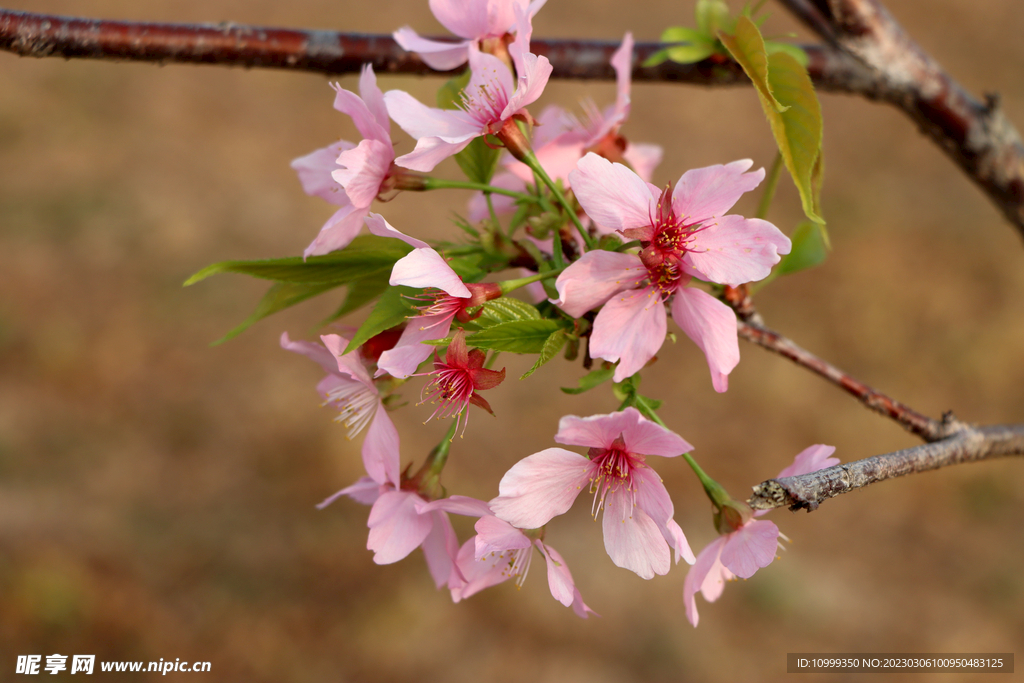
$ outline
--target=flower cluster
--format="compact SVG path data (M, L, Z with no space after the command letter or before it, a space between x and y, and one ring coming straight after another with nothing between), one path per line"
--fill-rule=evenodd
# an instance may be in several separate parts
M531 52L532 21L544 0L430 0L435 16L463 41L439 42L422 38L408 27L396 31L395 40L438 70L468 65L452 109L431 108L404 91L381 92L371 66L363 68L358 95L335 85L334 107L350 117L363 138L358 144L342 140L292 162L304 189L338 207L295 267L312 286L348 285L348 302L378 302L366 322L350 335L324 334L320 344L281 338L282 348L310 357L327 372L317 389L353 438L365 430L361 458L367 475L323 501L322 508L344 495L370 507L368 546L377 564L397 562L422 547L434 583L449 590L455 603L513 577L521 586L536 550L545 561L551 596L583 618L594 613L579 593L565 560L548 542L549 528L587 490L594 519L602 517L604 547L613 563L646 579L665 574L682 559L692 565L684 589L685 614L697 625L696 592L713 602L727 579L749 576L774 560L779 530L730 497L695 464L690 443L664 425L655 412L659 403L637 393L638 373L655 359L668 333L667 316L704 352L715 391L724 392L739 361L736 314L720 297L725 288L765 279L792 242L770 222L730 213L738 200L766 177L749 159L692 170L660 189L649 182L663 154L657 145L631 143L621 132L629 115L633 41L629 32L611 60L617 79L616 101L603 110L588 101L579 117L553 106L534 118L527 109L541 97L553 69L547 59ZM560 417L554 442L579 450L551 447L523 458L504 473L490 502L448 493L440 482L457 434L465 432L472 405L495 414L482 392L495 389L506 379L505 369L491 368L499 351L538 355L531 374L562 351L572 361L585 346L583 391L611 378L621 405L614 413ZM468 242L435 246L399 231L371 207L401 191L447 188L476 189L464 228ZM675 516L675 506L651 459L682 457L695 469L714 505L720 537L695 556ZM420 382L420 402L435 404L429 418L454 418L450 431L417 468L401 463L399 435L390 417L407 382ZM814 446L783 474L805 472L832 464L830 447ZM426 175L450 156L457 156L469 180L448 181ZM450 514L475 518L475 535L460 544ZM396 156L391 120L416 141L411 151ZM529 285L536 305L507 295ZM376 270L389 253L386 287ZM518 277L501 280L504 270Z

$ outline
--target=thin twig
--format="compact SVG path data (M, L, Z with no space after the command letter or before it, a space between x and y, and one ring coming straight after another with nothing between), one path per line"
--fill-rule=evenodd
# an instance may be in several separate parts
M975 99L911 38L878 0L779 0L794 14L830 42L857 59L872 71L876 97L899 107L983 189L1024 237L1024 145L1019 134L1000 109L998 95L987 94L984 102Z
M893 419L911 432L928 442L924 445L836 466L799 476L768 480L754 487L752 496L747 502L753 509L770 509L787 506L794 510L803 508L813 512L823 500L887 479L962 463L1009 455L1024 455L1024 425L1007 425L976 427L961 422L947 411L940 422L924 415L853 378L838 368L812 354L782 335L766 327L754 306L746 286L725 288L723 297L737 314L739 336L793 361L844 389L873 411Z
M941 440L950 434L949 424L925 416L902 403L864 384L830 363L814 355L779 333L757 324L739 322L739 336L774 352L821 376L851 394L871 410L894 420L909 431L929 442Z
M787 506L792 510L805 509L813 512L823 500L878 482L897 477L941 468L946 466L1007 456L1024 455L1024 425L1004 425L973 427L961 424L959 429L946 438L919 446L827 468L809 474L765 481L753 488L753 495L746 501L754 509L764 510Z
M739 336L780 355L813 372L845 390L874 412L892 419L912 433L927 441L935 441L948 437L956 428L951 414L940 422L919 413L908 406L874 389L833 365L809 352L781 334L766 327L760 315L755 309L746 284L739 287L725 287L724 298L737 314Z

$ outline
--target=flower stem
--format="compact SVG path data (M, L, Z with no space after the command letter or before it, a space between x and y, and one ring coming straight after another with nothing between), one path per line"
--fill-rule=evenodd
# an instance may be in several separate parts
M564 194L560 191L555 183L544 170L532 150L526 150L520 159L524 163L529 166L539 179L544 182L564 209L584 240L588 250L594 249L596 245L593 239L583 227L575 210L569 203Z
M721 485L707 475L700 467L692 456L688 453L685 453L681 456L685 459L700 481L706 493L718 510L732 499Z
M453 422L446 435L438 445L432 450L427 459L425 466L431 475L436 476L440 475L446 463L450 448L459 422Z
M532 195L514 191L483 183L479 183L467 181L460 181L435 178L424 178L424 185L426 190L445 189L463 189L480 191L487 193L499 194L511 197L516 199L533 203L539 203L539 199Z
M529 284L551 278L557 276L569 266L563 266L554 269L523 278L503 281L498 283L501 289L503 295Z
M774 196L777 186L783 161L781 153L777 153L774 161L767 175L766 183L756 212L754 216L762 220L766 217Z

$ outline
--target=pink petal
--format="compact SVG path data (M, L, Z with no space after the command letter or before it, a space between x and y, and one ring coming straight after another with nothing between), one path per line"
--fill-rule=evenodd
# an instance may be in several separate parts
M751 520L739 529L727 535L720 557L722 564L736 576L746 579L751 577L760 568L768 566L775 558L777 552L779 531L774 523L764 520Z
M693 446L677 434L645 418L634 408L627 408L624 413L635 414L631 423L623 431L626 446L629 451L647 455L656 455L666 457L674 457L693 450Z
M387 142L390 146L390 119L384 101L382 92L377 84L376 76L371 64L364 64L361 72L359 84L360 94L365 105L379 126L387 135L386 139L382 139L381 142Z
M370 505L374 504L381 494L381 487L378 482L369 477L362 477L353 484L333 494L317 505L317 509L323 509L342 496L348 496L360 503L366 505Z
M384 93L384 99L389 115L407 133L418 140L431 137L441 137L449 141L461 140L481 133L481 126L473 117L461 110L446 110L428 107L404 91L394 90ZM507 73L507 68L502 66Z
M596 415L583 418L571 415L565 416L559 421L559 430L555 437L555 442L592 448L608 448L620 435L624 436L626 448L632 453L670 457L676 456L694 449L689 443L674 433L643 417L636 408L629 407L625 410L603 415Z
M416 248L428 248L429 246L426 242L403 234L387 222L380 214L374 213L370 213L365 217L365 222L370 232L375 235L379 236L396 238Z
M505 62L493 55L480 51L475 43L469 46L469 65L472 73L470 80L463 92L466 98L465 105L468 114L478 122L494 124L511 116L516 110L504 115L516 86L511 72Z
M650 579L656 574L665 575L671 567L671 558L668 545L657 525L642 509L633 506L630 494L620 488L606 494L603 525L605 548L615 565L636 572L641 578Z
M661 530L670 546L675 550L675 561L677 565L681 558L691 565L695 562L695 557L682 529L673 519L669 519L665 525Z
M429 515L433 523L432 528L422 543L422 547L429 570L437 588L440 588L446 584L461 585L465 581L456 564L459 547L457 537L450 521L444 512L436 512ZM458 573L458 577L452 577L452 573Z
M705 292L695 288L685 287L676 291L672 307L673 319L690 339L704 352L710 369L713 385L717 392L725 392L728 387L728 375L739 362L739 354L736 316L732 309Z
M759 219L748 219L734 215L727 215L704 224L707 228L696 233L693 244L694 251L686 252L685 261L702 279L733 286L762 279L770 273L772 266L780 261L780 254L790 253L791 241L772 224Z
M553 302L571 316L580 317L588 311L606 302L612 297L623 291L637 287L641 281L647 277L648 273L636 255L598 250L594 250L586 253L558 276L556 283L559 299Z
M650 286L625 292L610 299L599 312L595 320L590 342L590 356L612 362L620 361L613 376L613 382L620 382L642 369L655 355L663 344L667 329L667 318L663 301L657 296Z
M280 345L283 349L298 353L307 357L316 362L328 373L337 373L337 361L330 351L322 345L305 341L291 341L287 332L283 332L280 338Z
M589 153L578 162L576 170L569 174L569 180L578 201L592 220L608 229L621 230L651 226L652 211L657 199L645 182L631 170L621 164L613 163L593 153Z
M400 465L399 436L383 404L378 402L374 417L368 428L361 450L361 454L364 466L369 476L380 484L390 483L397 489L400 482Z
M490 557L480 560L475 559L475 536L464 543L459 552L457 558L457 565L465 581L463 584L452 588L452 598L455 603L467 598L484 589L499 584L512 577L508 572L508 560L505 556L495 557Z
M375 552L374 562L378 564L390 564L405 558L416 548L420 546L433 527L433 521L430 515L419 515L416 511L416 504L419 496L411 492L399 491L391 491L381 495L371 508L368 523L370 529L367 548Z
M430 502L425 502L418 507L420 514L437 510L460 515L479 517L492 515L491 511L486 502L470 497L458 495L454 495L447 498L440 499Z
M324 225L315 239L304 251L304 258L317 255L321 255L344 248L357 236L362 227L366 209L353 206L349 203L337 210Z
M647 513L657 525L664 539L675 551L675 563L684 558L691 565L694 561L694 556L682 530L673 518L674 508L671 499L660 478L651 468L639 468L634 472L635 490L635 507Z
M392 33L395 40L406 51L417 53L420 57L430 68L440 71L446 71L454 69L465 63L468 58L468 46L471 41L448 42L435 41L421 37L409 27L404 27Z
M663 156L663 148L657 144L637 143L629 142L622 156L629 164L637 175L646 182L650 182L656 167L661 163Z
M335 109L350 116L357 129L364 138L378 141L390 145L390 137L388 129L382 126L364 101L357 95L341 88L335 84L336 95L334 105Z
M632 62L634 43L632 33L627 31L620 46L613 55L610 62L616 73L617 94L615 108L616 116L623 121L629 115L630 107L630 97Z
M348 196L331 175L333 171L338 169L337 158L341 153L354 147L353 143L342 140L327 147L319 149L305 156L296 159L291 162L291 167L296 171L304 191L309 195L319 197L332 204L339 206L344 206L350 203Z
M517 79L516 88L502 114L502 120L509 118L534 102L541 96L554 69L547 57L528 53L520 55L517 65ZM517 53L515 43L509 48L515 62Z
M378 194L390 168L394 155L392 146L372 139L365 139L356 148L343 152L338 159L338 164L344 167L333 171L332 176L337 183L343 187L353 205L360 207L369 207Z
M491 34L489 17L490 3L485 1L477 0L430 0L429 5L432 12L439 22L451 32L463 38L476 40ZM511 24L510 20L501 31L502 33ZM506 12L511 21L511 12Z
M839 464L839 458L828 457L835 453L836 447L821 444L817 444L809 447L796 456L793 463L781 471L776 478L795 476L806 474Z
M471 293L456 273L436 251L430 248L419 248L414 250L396 262L393 268L389 284L421 288L433 287L440 289L453 296L461 298L471 298Z
M521 531L508 523L492 515L487 515L480 518L476 523L474 527L477 532L475 551L475 556L481 560L491 553L501 553L508 550L529 548L533 542Z
M396 165L413 170L423 172L430 172L442 161L460 152L468 146L472 139L485 133L481 130L450 141L441 137L425 137L419 139L414 151L395 159Z
M601 616L585 604L579 591L580 590L574 588L574 600L572 606L574 613L580 618L585 619L592 615L599 617Z
M721 593L721 586L715 595L713 585L716 581L722 585L722 577L720 572L714 571L715 565L719 564L718 559L725 538L720 536L703 549L688 573L684 582L683 596L687 617L690 622L695 628L698 624L699 620L696 604L696 593L703 590L705 583L710 583L707 591L703 593L708 601L714 601ZM710 593L715 597L707 597Z
M554 598L568 608L575 600L576 593L574 581L568 567L559 553L538 539L534 543L546 561L549 588Z
M395 347L383 352L378 362L378 369L374 376L378 377L386 373L403 380L415 372L419 365L435 351L435 347L420 342L429 340L442 339L448 335L453 316L419 316L411 318Z
M490 507L496 516L521 529L532 529L541 527L554 517L567 511L588 481L593 466L589 460L577 454L558 448L549 448L525 458L517 463L504 475L499 484L499 496L490 502Z
M763 168L751 173L743 173L754 164L750 159L734 161L726 165L718 165L686 171L676 184L673 194L673 203L677 216L685 219L687 223L703 222L711 218L722 216L733 206L742 194L755 188L766 175Z
M366 369L357 352L343 353L350 340L335 334L329 334L320 336L324 346L333 360L332 367L325 368L330 372L336 374L340 373L360 382L373 391L377 391Z

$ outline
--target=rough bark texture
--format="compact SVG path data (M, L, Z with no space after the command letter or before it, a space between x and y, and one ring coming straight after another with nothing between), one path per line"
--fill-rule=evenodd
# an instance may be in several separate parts
M959 430L944 439L919 446L827 468L805 475L765 481L753 488L753 494L747 502L752 508L763 510L786 506L793 510L804 509L814 511L823 500L884 480L952 465L1012 455L1024 455L1024 425L1003 425L979 427L960 425Z

